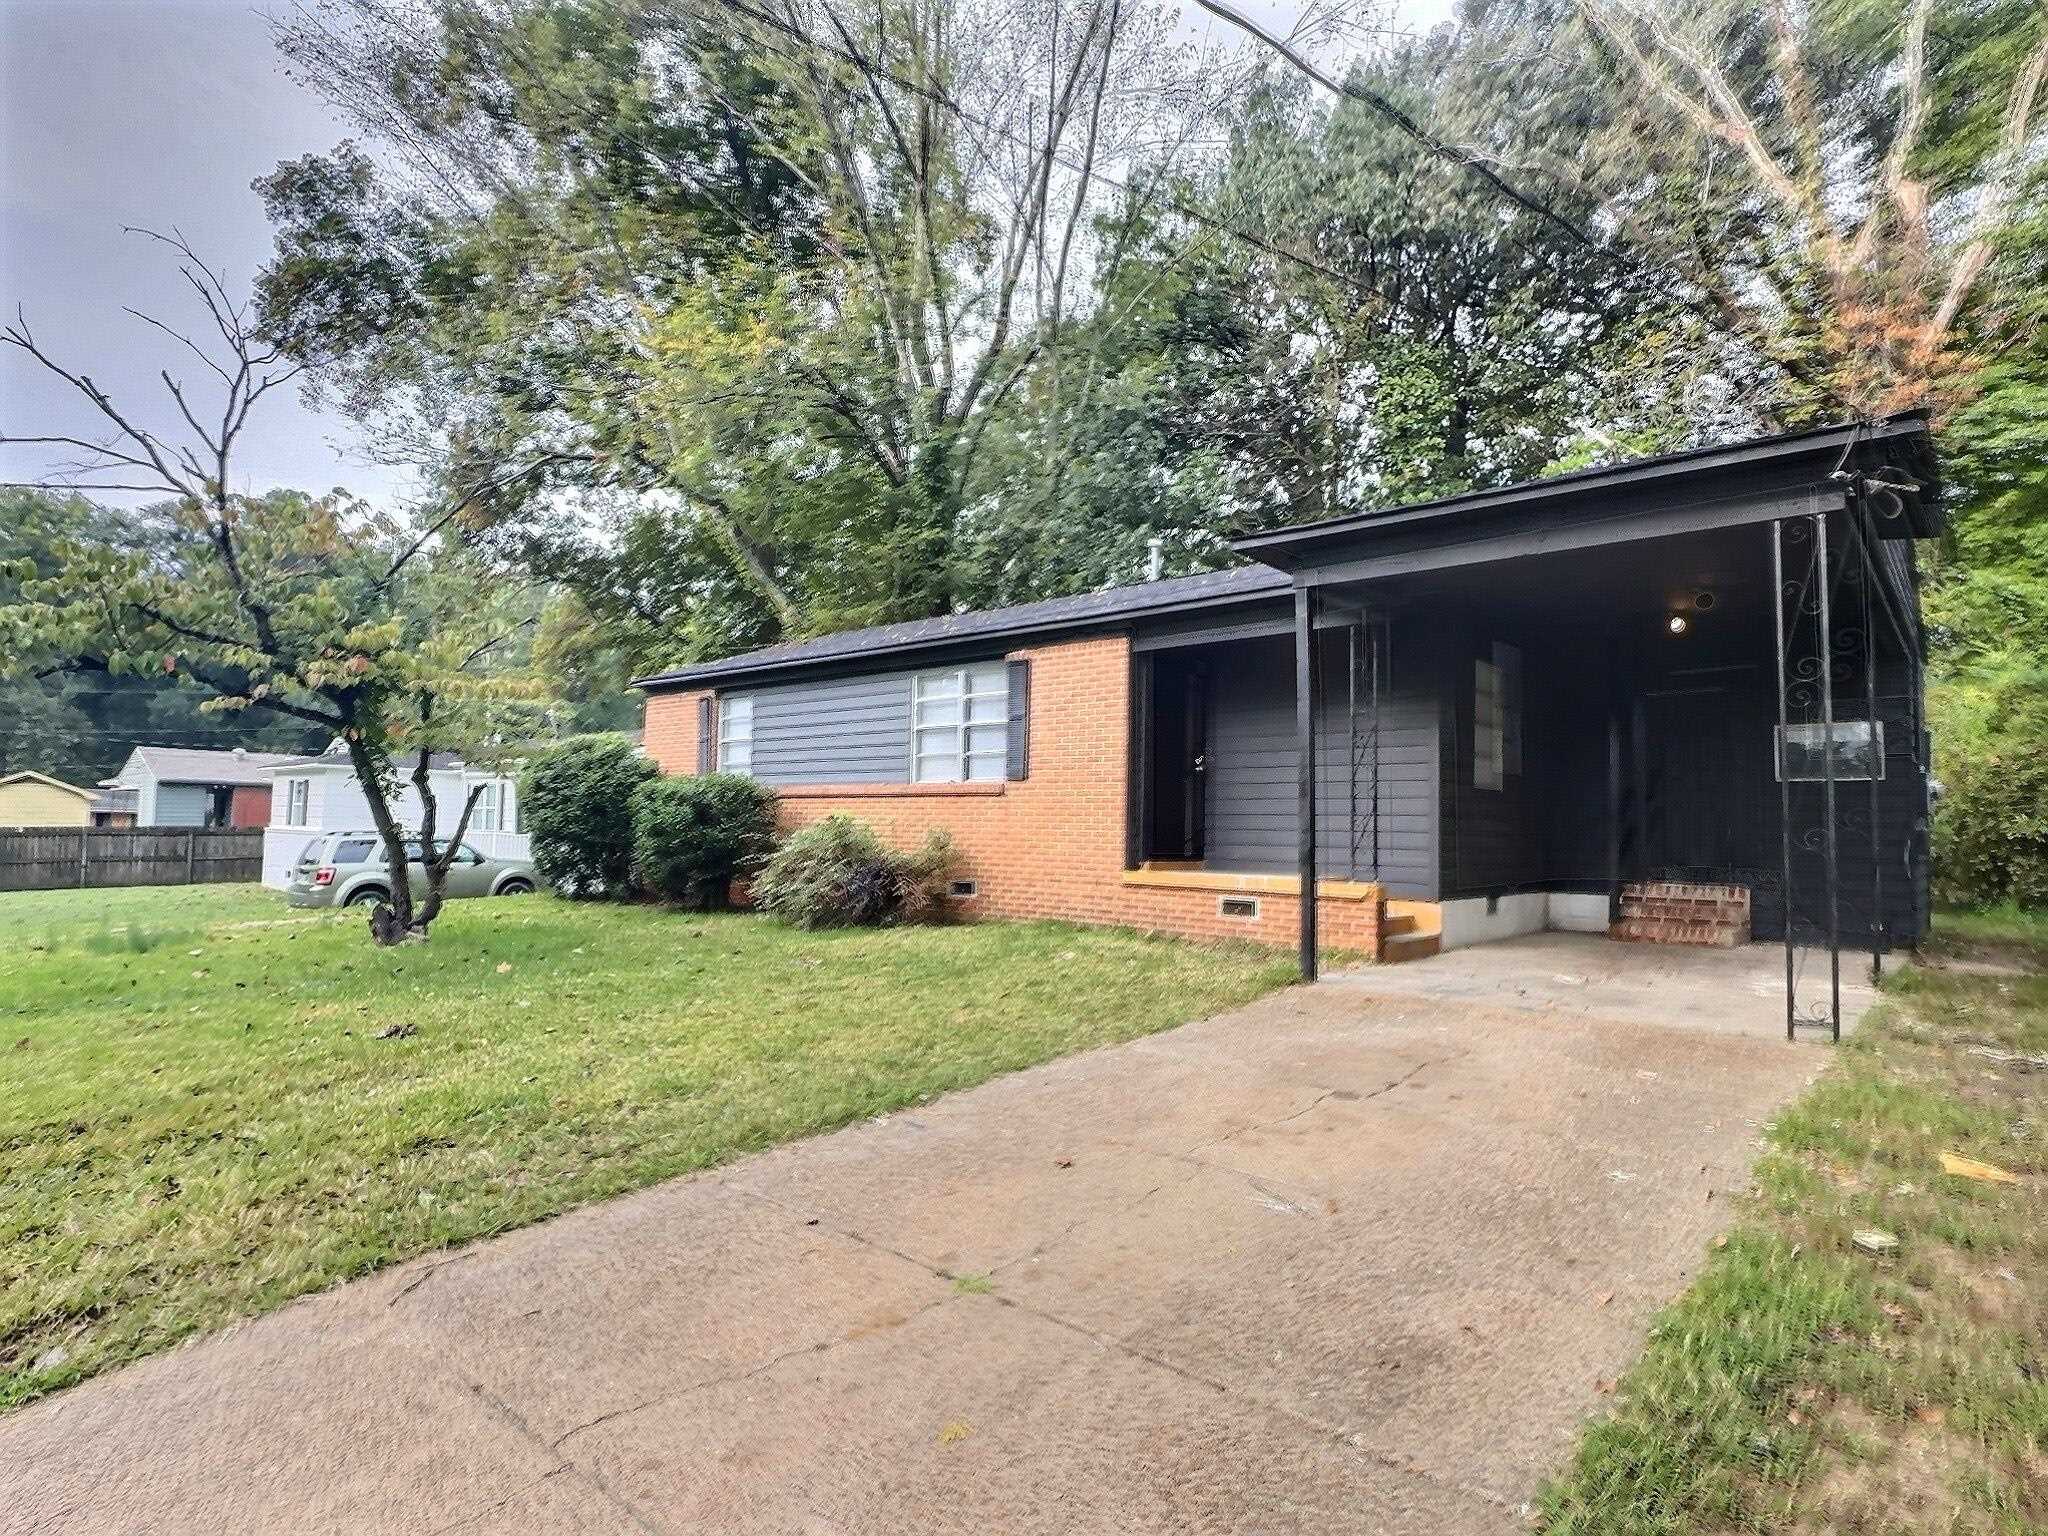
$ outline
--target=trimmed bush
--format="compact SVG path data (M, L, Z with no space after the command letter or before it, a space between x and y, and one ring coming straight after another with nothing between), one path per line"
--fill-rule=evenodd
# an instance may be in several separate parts
M537 873L558 891L571 897L623 897L633 893L633 827L628 804L636 787L660 775L657 764L638 754L624 737L596 735L569 739L534 758L520 778L521 824L529 834Z
M762 908L804 929L885 924L925 916L942 898L959 857L948 832L935 828L915 854L899 854L884 846L869 827L844 815L832 815L791 834L771 855L752 885L753 900Z
M1934 887L1939 900L1963 905L1994 905L2006 902L2033 908L2048 906L2048 754L2041 745L2048 737L2035 721L2035 732L2008 728L1975 745L1973 752L1945 752L1944 794L1937 805L1933 823Z
M684 778L661 778L639 785L631 799L634 855L640 882L651 893L668 900L709 907L724 906L726 888L733 877L768 855L774 840L774 798L771 791L747 777L730 773Z

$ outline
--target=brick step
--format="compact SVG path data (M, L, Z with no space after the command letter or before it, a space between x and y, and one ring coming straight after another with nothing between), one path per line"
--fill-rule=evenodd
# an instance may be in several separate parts
M1620 893L1618 918L1610 924L1610 936L1616 940L1714 947L1736 947L1751 937L1751 906L1749 889L1735 885L1670 881L1648 881L1625 884Z
M1441 934L1412 932L1389 935L1383 930L1379 962L1387 964L1427 958L1440 953Z
M1747 922L1750 914L1749 903L1712 900L1687 900L1675 898L1637 898L1625 896L1620 901L1620 916L1627 918L1671 918L1689 920Z
M1712 947L1736 947L1749 941L1750 929L1748 922L1700 921L1671 918L1624 917L1610 924L1609 935L1614 940Z
M1739 901L1746 904L1750 896L1749 888L1738 885L1665 881L1628 882L1621 887L1624 898L1631 896L1647 898L1671 898Z

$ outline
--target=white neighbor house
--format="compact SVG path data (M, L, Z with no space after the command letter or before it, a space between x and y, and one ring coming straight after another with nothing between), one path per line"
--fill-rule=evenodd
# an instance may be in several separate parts
M272 767L271 817L264 836L263 883L282 888L308 842L325 831L369 830L374 826L365 795L344 749L338 744L316 758L290 759ZM471 788L481 783L484 789L463 840L486 856L527 857L531 841L520 829L515 778L498 771L468 766L454 754L435 754L431 775L437 806L437 835L444 838L452 831ZM421 813L420 796L408 778L401 779L391 807L403 827L416 831Z

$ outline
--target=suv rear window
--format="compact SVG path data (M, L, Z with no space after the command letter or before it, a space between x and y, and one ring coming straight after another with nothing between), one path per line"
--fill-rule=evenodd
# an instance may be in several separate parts
M335 845L330 861L337 865L362 863L371 858L378 848L376 839L343 839Z

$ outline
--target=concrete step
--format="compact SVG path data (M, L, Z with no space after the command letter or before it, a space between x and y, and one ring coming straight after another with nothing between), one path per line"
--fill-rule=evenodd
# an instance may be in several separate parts
M1383 914L1380 923L1380 932L1383 940L1419 932L1420 926L1417 918L1411 914L1400 914L1389 912Z

